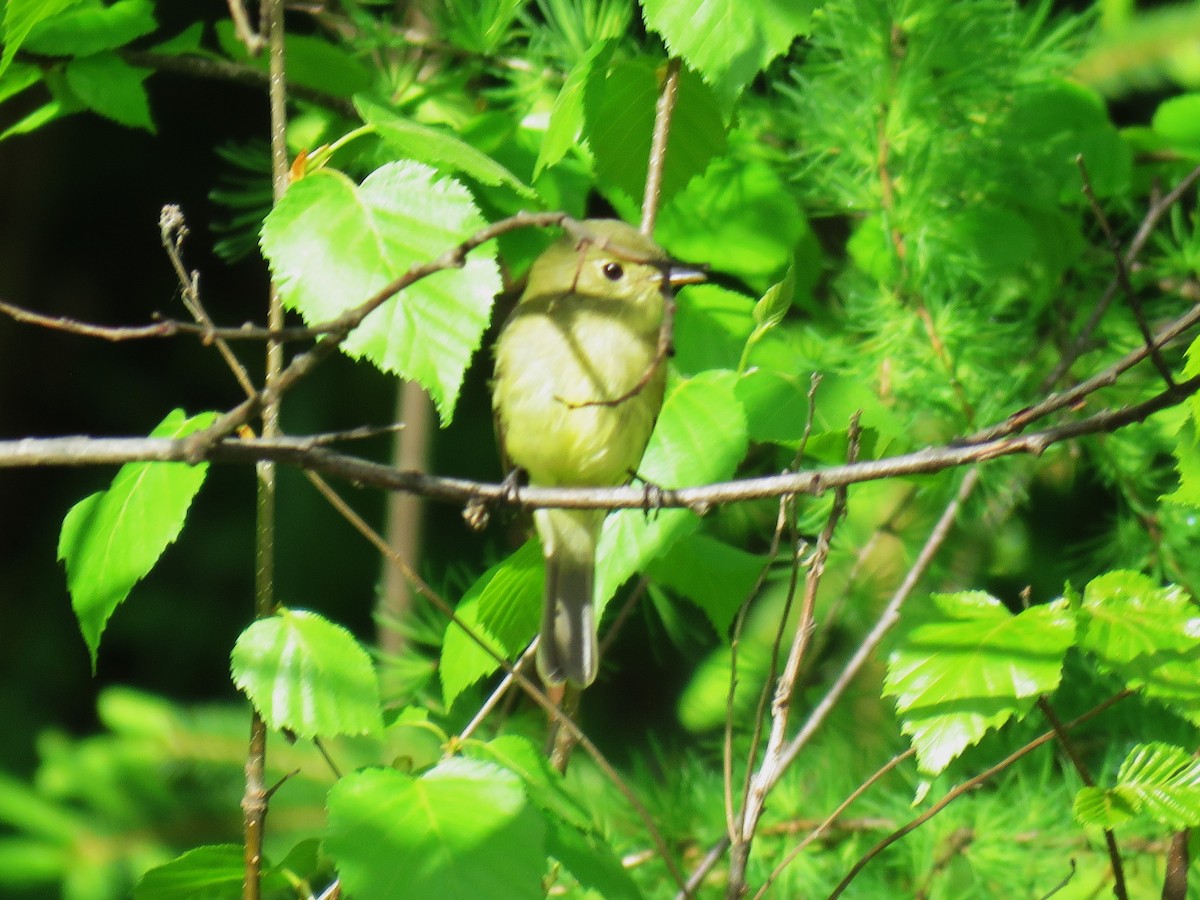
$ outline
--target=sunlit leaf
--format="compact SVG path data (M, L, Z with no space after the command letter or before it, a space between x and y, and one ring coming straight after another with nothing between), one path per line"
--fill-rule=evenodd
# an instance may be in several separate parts
M696 3L681 3L670 0L642 0L642 9L647 27L661 34L672 54L680 56L712 85L726 103L731 103L751 79L775 58L787 50L795 39L807 31L815 2L808 0L781 3L776 0L702 0Z
M94 669L100 637L115 609L150 570L181 531L191 502L205 480L208 464L150 462L127 464L120 469L108 490L93 494L73 506L64 519L58 546L58 559L65 563L72 604L91 657ZM179 409L172 411L149 435L153 438L181 438L212 423L215 414L205 413L189 418Z
M346 891L360 900L476 900L482 896L502 900L542 897L541 878L546 866L544 822L528 802L518 777L501 767L481 761L455 758L445 761L417 779L393 770L366 770L345 777L329 792L329 822L323 846L334 860Z
M299 311L309 323L324 322L365 301L415 264L428 262L482 228L485 223L465 187L419 163L404 161L387 164L374 172L358 187L342 173L324 168L294 183L264 222L261 242L285 304ZM364 357L381 369L419 382L431 393L444 425L450 420L467 367L487 325L493 298L502 285L492 249L485 247L472 252L463 268L441 271L418 282L374 311L340 347L353 357Z
M156 28L153 4L148 0L121 0L107 5L91 0L66 4L53 0L42 5L51 10L30 32L25 41L25 48L39 54L84 56L122 47L137 38L150 33ZM58 14L53 13L54 8L66 10Z
M1064 653L1074 640L1075 621L1066 600L1027 609L1014 616L998 600L980 591L934 595L931 620L912 628L889 659L883 695L895 697L905 733L911 735L922 770L937 775L966 748L978 742L985 733L1028 711L1037 695L1054 690L1060 681Z
M272 616L256 621L243 631L231 653L231 669L234 683L245 692L271 728L288 730L302 737L376 733L382 728L378 680L370 656L347 630L309 611L285 609Z

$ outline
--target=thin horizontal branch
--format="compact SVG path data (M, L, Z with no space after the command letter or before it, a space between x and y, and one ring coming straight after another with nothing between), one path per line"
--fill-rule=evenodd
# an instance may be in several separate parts
M0 300L0 312L21 323L113 342L174 337L182 335L197 335L205 343L218 339L229 341L246 340L264 341L268 340L291 341L310 339L321 335L325 331L301 326L283 328L277 331L248 323L233 327L208 326L172 319L162 319L142 325L120 326L101 325L64 316L50 316Z
M1085 435L1112 432L1179 403L1200 390L1199 376L1167 389L1146 401L1032 433L969 445L931 448L909 454L825 468L663 491L655 500L655 507L688 508L703 514L714 505L800 493L817 495L838 487L901 476L929 474L1011 455L1040 455L1054 444ZM217 463L246 463L269 460L347 480L359 486L415 493L442 501L461 503L471 500L511 504L525 508L645 508L647 500L643 487L583 488L511 487L402 470L324 448L322 435L309 438L225 439L204 448L201 459ZM117 464L138 461L191 462L194 447L189 441L158 438L98 438L79 436L0 441L0 469Z
M193 54L164 54L147 51L122 50L119 54L125 62L133 66L201 78L237 83L257 88L266 91L268 84L268 74L265 68L235 63L205 55ZM307 86L291 83L287 86L290 97L323 107L351 119L357 118L357 113L349 99L333 95Z

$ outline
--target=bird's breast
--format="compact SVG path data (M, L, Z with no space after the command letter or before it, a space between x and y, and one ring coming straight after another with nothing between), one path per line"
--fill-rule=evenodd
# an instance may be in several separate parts
M596 311L564 301L519 305L497 342L494 405L503 430L506 452L513 462L527 470L533 483L594 485L623 484L639 463L661 405L665 379L665 363L660 361L655 371L650 371L655 362L658 335L603 310ZM645 384L631 396L622 399L645 379Z

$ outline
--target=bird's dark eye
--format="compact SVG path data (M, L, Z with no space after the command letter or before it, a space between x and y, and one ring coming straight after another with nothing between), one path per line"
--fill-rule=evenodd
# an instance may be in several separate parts
M624 268L618 263L610 261L604 264L602 268L603 275L611 281L618 281L624 276Z

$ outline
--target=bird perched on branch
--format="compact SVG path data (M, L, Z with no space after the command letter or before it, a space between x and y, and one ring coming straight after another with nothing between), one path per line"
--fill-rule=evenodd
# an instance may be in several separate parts
M614 486L628 482L641 459L663 401L668 341L663 326L668 300L677 286L704 280L703 272L674 263L659 246L632 226L617 220L588 220L574 224L533 263L524 293L497 339L493 405L502 451L511 463L528 473L530 484L542 486ZM533 515L545 558L546 588L537 662L540 675L551 686L566 681L583 688L594 680L598 666L594 606L595 549L606 511L581 509L538 509Z

